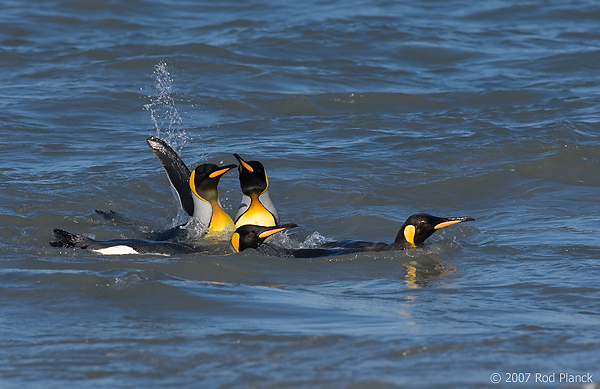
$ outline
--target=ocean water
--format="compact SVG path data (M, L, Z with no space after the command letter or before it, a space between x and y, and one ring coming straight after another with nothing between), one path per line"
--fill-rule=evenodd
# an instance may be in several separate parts
M0 7L0 388L206 387L233 388L448 388L523 387L599 388L600 376L600 4L595 1L361 1L134 1L4 0ZM271 196L283 222L297 223L300 227L274 237L271 244L298 246L328 240L352 239L391 242L407 216L420 211L442 216L471 216L476 220L441 229L420 248L406 251L356 254L314 259L279 258L253 251L173 256L102 256L82 250L49 247L54 227L103 239L144 237L184 220L162 168L144 140L152 134L168 141L187 163L234 163L233 153L262 161L268 172ZM219 186L222 206L233 215L241 199L236 173L225 174ZM118 212L118 220L103 220L95 209Z

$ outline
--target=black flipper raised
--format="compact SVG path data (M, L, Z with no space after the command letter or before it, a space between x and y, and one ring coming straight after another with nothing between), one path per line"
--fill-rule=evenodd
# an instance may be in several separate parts
M182 208L189 216L193 216L194 212L194 204L192 192L189 183L191 172L179 156L167 143L160 139L153 136L147 138L148 144L159 160L165 171L171 184L175 189L180 201Z

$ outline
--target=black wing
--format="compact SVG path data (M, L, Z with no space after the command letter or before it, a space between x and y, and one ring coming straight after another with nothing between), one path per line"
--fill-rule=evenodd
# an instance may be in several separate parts
M193 196L190 188L189 181L191 172L175 151L164 141L155 137L151 136L146 139L148 144L159 160L166 172L171 184L175 189L183 209L188 215L193 216L194 208Z

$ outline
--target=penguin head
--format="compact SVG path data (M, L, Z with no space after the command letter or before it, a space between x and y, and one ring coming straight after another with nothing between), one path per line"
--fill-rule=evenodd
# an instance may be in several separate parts
M232 236L231 241L233 247L236 252L240 252L248 248L258 248L264 241L269 236L287 229L297 227L297 224L285 224L272 227L267 227L252 225L245 225L238 228L236 230Z
M261 162L257 161L246 161L237 154L233 154L239 163L239 179L242 193L248 195L253 194L257 194L259 195L265 192L268 188L268 180L265 169Z
M408 218L401 228L395 240L394 245L400 246L403 248L413 248L421 244L437 230L447 226L466 221L473 221L474 219L470 217L453 217L447 218L437 217L427 214L415 214Z
M238 166L235 165L218 166L214 164L201 164L192 171L189 182L192 192L198 197L207 201L216 201L218 198L217 188L219 181L223 174Z

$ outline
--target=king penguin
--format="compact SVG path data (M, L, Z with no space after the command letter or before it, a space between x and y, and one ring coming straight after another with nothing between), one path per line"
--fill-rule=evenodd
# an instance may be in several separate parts
M208 247L196 246L191 246L183 243L173 242L156 241L141 239L128 239L96 240L86 236L78 234L74 234L61 229L54 229L53 233L56 240L48 243L53 247L66 248L79 248L103 255L121 255L142 254L159 255L166 256L199 253L204 252ZM275 227L267 227L248 225L239 228L232 234L231 243L235 251L239 252L249 248L256 249L264 242L266 238L278 232L298 226L294 224L287 224Z
M266 172L263 165L258 161L246 161L237 154L233 154L239 163L239 178L242 195L242 200L235 218L235 224L236 228L244 225L257 225L265 227L271 227L279 224L279 217L277 211L270 198L268 191L268 180Z
M140 239L116 239L103 241L95 240L86 236L78 234L74 234L61 229L54 229L53 232L56 240L49 243L52 247L67 248L71 248L76 247L94 252L99 254L108 255L145 254L169 256L173 255L194 253L199 251L198 249L181 243L173 242L155 241Z
M214 164L200 164L192 173L176 152L164 141L151 135L146 141L161 163L179 199L182 208L191 218L189 223L160 234L158 239L163 240L177 236L181 229L198 228L199 235L205 234L212 237L226 236L228 240L234 230L234 224L230 216L222 209L218 196L217 187L221 176L238 165L233 165L218 166Z
M194 209L192 218L193 222L198 224L207 235L213 237L223 235L229 238L234 231L234 224L232 219L222 208L219 200L217 188L220 179L226 172L238 166L234 165L219 166L212 164L201 164L191 173L189 181L190 188L193 194Z
M438 230L458 223L475 220L470 217L436 217L425 213L410 215L400 229L394 242L390 244L348 240L323 243L313 248L303 248L297 249L278 247L271 247L271 251L274 255L287 257L304 258L314 258L348 254L360 252L387 251L411 249L421 246L425 240ZM269 236L284 229L291 228L287 224L275 227L245 226L238 228L235 232L244 232L237 237L235 233L232 237L232 245L237 252L247 248L257 248ZM259 240L259 245L251 246Z
M379 251L402 250L415 248L422 245L425 240L438 230L445 227L459 223L474 220L472 217L438 217L423 213L419 213L408 217L399 230L393 243L389 244L358 241L348 241L327 243L322 246L340 249L344 249L364 251Z

